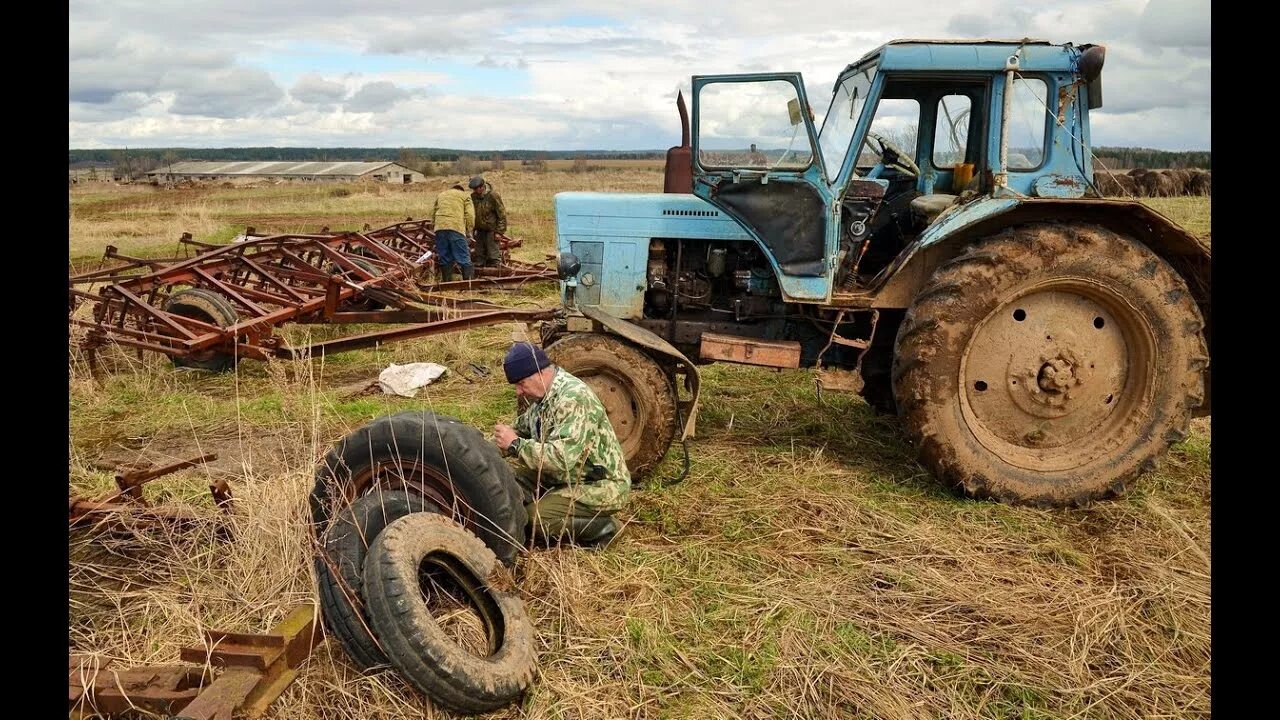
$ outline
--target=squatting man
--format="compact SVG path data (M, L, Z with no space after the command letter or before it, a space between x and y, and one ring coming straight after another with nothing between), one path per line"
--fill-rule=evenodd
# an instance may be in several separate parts
M625 507L630 488L630 476L620 444L600 400L586 384L562 368L555 366L541 348L527 342L518 342L509 350L502 365L508 382L515 385L518 397L529 402L527 409L516 418L515 425L495 424L495 442L512 460L528 512L530 537L542 545L566 539L582 545L607 545L622 527L611 514Z

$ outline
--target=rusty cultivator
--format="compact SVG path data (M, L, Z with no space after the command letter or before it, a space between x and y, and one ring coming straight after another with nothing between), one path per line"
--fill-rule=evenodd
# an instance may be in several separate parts
M477 299L458 299L439 292L494 289L556 279L554 268L512 261L508 252L521 241L500 236L503 266L477 269L476 279L434 284L434 234L429 221L407 221L371 231L257 236L250 229L241 240L225 246L202 243L184 235L180 242L201 249L196 256L155 259L126 256L109 245L103 259L124 264L69 277L69 323L83 333L80 343L92 360L98 347L115 344L168 354L176 365L213 370L226 370L240 358L266 359L308 357L508 321L535 322L553 317L554 309L517 310ZM355 334L292 348L274 330L287 322L319 324L396 324L401 326ZM92 314L77 312L88 303Z

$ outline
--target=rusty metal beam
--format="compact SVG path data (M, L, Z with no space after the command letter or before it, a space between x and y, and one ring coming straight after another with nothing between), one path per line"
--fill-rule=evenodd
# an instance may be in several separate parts
M260 718L297 676L300 668L323 637L315 619L315 607L309 604L296 607L268 633L258 634L208 630L203 633L206 645L180 649L180 658L195 665L150 666L125 670L109 669L90 657L72 657L69 663L69 709L73 717L110 716L143 710L180 720L227 720Z
M446 333L487 325L511 321L533 322L550 319L556 315L556 309L510 310L477 313L461 317L351 336L322 342L303 347L280 347L276 352L278 356L292 359L319 356L324 354L374 346L386 343Z
M154 666L125 670L113 669L90 656L70 656L68 670L69 692L69 716L86 718L105 715L117 715L141 710L166 716L170 716L197 698L200 694L204 676L200 669L182 665Z
M251 312L259 316L267 315L267 311L246 298L235 289L224 283L203 269L197 267L192 270L208 283L220 290L229 297Z
M702 359L779 368L799 368L801 348L800 343L793 341L772 341L756 338L707 333L701 334L700 355Z

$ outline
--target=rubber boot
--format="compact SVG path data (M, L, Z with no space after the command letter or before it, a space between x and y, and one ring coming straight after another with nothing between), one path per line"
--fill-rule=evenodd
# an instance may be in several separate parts
M440 274L441 282L451 282L453 279L453 274L452 265L448 265L440 268Z
M574 518L570 522L569 534L572 542L580 546L606 548L617 536L623 527L611 516L604 515L589 519Z
M473 280L475 277L475 273L474 266L469 264L462 267L462 276L463 280Z

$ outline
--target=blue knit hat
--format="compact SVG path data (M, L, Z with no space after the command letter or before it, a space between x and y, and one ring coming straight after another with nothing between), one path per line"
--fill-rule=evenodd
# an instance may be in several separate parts
M505 375L509 383L514 384L547 367L552 364L543 349L528 342L518 342L512 346L504 358L503 367Z

